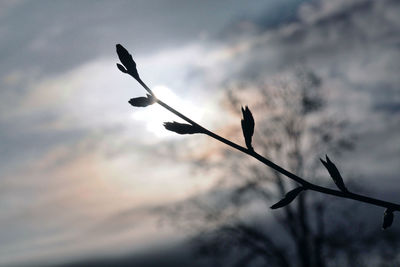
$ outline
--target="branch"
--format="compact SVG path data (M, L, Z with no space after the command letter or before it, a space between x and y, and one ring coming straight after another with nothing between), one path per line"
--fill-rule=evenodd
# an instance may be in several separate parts
M334 196L353 200L381 207L386 208L385 220L383 228L385 229L390 226L393 219L392 217L394 211L400 211L400 205L395 203L385 201L350 192L347 189L339 191L317 185L309 182L285 169L259 154L255 151L251 145L251 136L254 130L254 120L249 109L242 109L243 113L242 127L246 142L246 147L244 147L224 138L200 125L165 103L160 99L158 99L148 86L140 78L136 68L136 64L127 50L119 44L117 46L117 52L120 59L125 68L118 64L117 65L120 71L129 75L136 79L143 88L149 93L148 97L152 99L145 104L156 103L169 111L188 123L196 129L195 133L200 133L205 134L214 139L250 156L290 179L300 184L301 190L299 188L299 192L308 190ZM327 168L332 176L332 168L335 173L334 179L337 184L338 184L336 177L340 177L336 173L339 171L335 167ZM290 199L284 199L277 203L282 203L282 201L288 204L291 202L293 195L290 191L286 196L287 198L288 194ZM344 183L340 179L339 183ZM342 184L338 187L342 187ZM388 221L391 223L388 225ZM323 162L326 167L327 165Z

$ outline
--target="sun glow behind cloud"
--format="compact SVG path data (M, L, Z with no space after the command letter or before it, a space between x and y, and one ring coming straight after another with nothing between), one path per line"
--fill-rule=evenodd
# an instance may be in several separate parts
M137 120L144 122L147 131L151 132L153 134L158 138L167 137L177 137L177 134L166 130L163 126L163 122L175 120L182 120L176 116L157 104L155 104L142 110L135 109L132 114L132 119ZM199 121L203 118L204 110L194 107L196 106L188 100L184 100L178 97L172 90L165 86L160 85L153 88L152 89L157 97L169 105L175 108L180 112L189 116L195 121Z
M119 72L115 65L116 59L99 58L80 65L68 71L51 75L40 75L26 84L26 93L17 99L18 105L11 106L7 113L2 114L1 119L5 121L16 121L22 130L15 131L25 157L19 159L19 170L2 176L2 205L8 212L0 216L0 221L8 225L7 230L0 227L0 235L11 240L0 245L0 265L32 258L64 257L69 254L76 255L78 250L85 248L89 251L110 250L110 244L135 243L140 233L150 240L156 231L152 227L133 224L135 218L147 224L155 223L154 217L144 212L135 216L135 208L143 208L183 199L196 189L205 188L210 180L185 175L191 171L183 162L172 168L173 160L170 154L158 151L173 138L182 138L164 129L163 121L177 120L176 116L156 105L141 110L128 105L129 98L144 92L133 79ZM180 99L172 90L165 86L154 86L154 92L163 100L199 122L205 113L188 100ZM188 62L178 62L165 72L163 68L157 68L157 58L138 60L145 71L151 68L151 75L160 76L168 85L172 80L181 80L180 75ZM127 219L126 224L110 237L109 228L116 223L112 218L117 214L130 210L133 215ZM43 247L51 247L53 243L65 243L64 248L48 249L49 253L43 253ZM25 148L17 135L28 132ZM103 227L104 233L91 233L99 224ZM75 241L82 243L80 248L67 246ZM78 240L86 235L84 244ZM193 53L190 47L184 54ZM43 233L43 224L48 232ZM18 233L19 238L13 238ZM23 198L17 195L24 194Z

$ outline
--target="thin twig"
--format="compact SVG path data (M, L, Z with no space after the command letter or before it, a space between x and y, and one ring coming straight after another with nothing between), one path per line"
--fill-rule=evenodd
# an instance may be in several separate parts
M117 64L117 66L121 72L128 74L138 81L149 94L147 97L141 97L130 100L130 104L138 106L147 106L155 102L190 124L170 123L166 123L165 127L170 130L183 134L203 133L223 143L252 157L285 176L301 185L286 194L284 198L270 208L278 208L287 205L299 194L305 190L309 190L318 192L343 198L350 199L386 208L384 215L383 230L391 225L393 220L393 211L400 211L400 205L393 203L350 192L346 189L341 176L335 165L330 160L326 155L326 161L321 159L321 161L328 171L337 186L340 190L335 190L317 185L309 182L278 165L256 152L251 145L251 141L254 130L254 119L248 107L242 108L243 117L242 124L242 128L246 143L246 147L244 147L224 138L200 125L157 98L150 88L142 81L137 71L136 64L131 55L121 44L116 45L117 53L121 62L124 66Z

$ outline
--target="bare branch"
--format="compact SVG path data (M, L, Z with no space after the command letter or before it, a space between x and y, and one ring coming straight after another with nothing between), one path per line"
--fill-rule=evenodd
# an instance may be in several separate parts
M254 129L254 120L249 109L243 110L243 119L245 126L243 130L245 137L247 147L244 147L224 138L200 125L157 98L151 90L140 78L136 68L136 64L127 50L120 45L117 45L117 52L120 58L121 62L125 67L119 64L117 66L123 73L127 73L137 80L150 95L154 97L155 102L193 126L197 131L205 134L237 150L250 156L283 175L301 185L301 190L297 188L295 190L300 192L304 190L314 191L329 195L353 200L377 206L386 208L385 216L384 229L390 226L393 220L393 211L400 211L400 205L395 203L385 201L354 193L344 190L345 188L342 179L340 180L336 172L337 171L336 166L327 159L327 163L334 165L330 168L327 167L329 172L335 176L334 179L336 183L341 190L335 190L317 185L309 182L257 153L251 146L251 139ZM291 201L298 195L290 191L285 197ZM291 195L295 195L293 199Z

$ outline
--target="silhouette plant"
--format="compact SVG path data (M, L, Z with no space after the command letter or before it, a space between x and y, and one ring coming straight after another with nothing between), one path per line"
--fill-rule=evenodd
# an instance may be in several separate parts
M330 195L337 197L349 199L385 208L383 218L382 229L387 229L392 225L395 211L400 211L400 205L398 204L378 199L355 193L348 190L339 171L333 162L332 162L326 154L326 160L320 159L322 163L325 167L339 190L335 190L311 183L271 161L256 152L252 146L252 137L254 133L255 122L252 113L248 107L242 108L243 119L241 120L241 124L245 141L246 147L242 146L222 137L198 124L161 100L157 98L150 88L142 81L136 68L136 64L131 54L120 44L116 44L116 51L122 65L117 62L117 66L120 71L133 77L148 93L145 97L138 97L130 99L129 102L133 107L145 107L156 103L188 123L169 122L165 122L164 126L167 130L175 132L179 134L204 134L233 148L252 157L297 183L299 186L292 190L286 193L283 199L271 206L271 209L277 209L288 205L300 194L308 190Z

